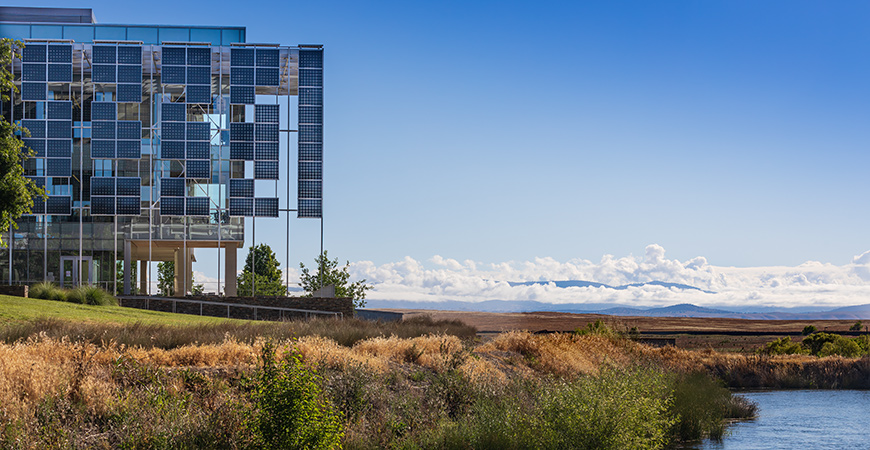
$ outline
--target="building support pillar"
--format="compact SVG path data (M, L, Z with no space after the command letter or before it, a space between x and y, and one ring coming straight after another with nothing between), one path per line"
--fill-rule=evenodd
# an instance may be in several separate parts
M131 243L129 240L125 240L124 247L124 258L123 277L124 295L131 295L131 286L132 282L131 277L132 267L131 252Z
M147 295L148 291L147 286L148 288L147 281L147 269L148 269L147 265L148 261L140 260L139 263L139 290L138 295Z
M228 297L233 297L237 296L237 247L234 245L227 245L225 248L226 255L225 260L225 282L224 295Z
M192 268L192 263L194 259L194 248L188 248L185 257L186 261L185 266L185 294L188 292L192 292L193 285Z
M186 263L183 249L176 249L174 253L174 296L183 296L186 290L185 281L185 271Z

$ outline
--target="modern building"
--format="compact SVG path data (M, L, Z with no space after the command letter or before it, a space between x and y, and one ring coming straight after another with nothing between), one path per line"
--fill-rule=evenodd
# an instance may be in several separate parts
M16 49L11 69L18 92L1 106L3 117L30 130L22 139L33 155L26 161L25 174L48 191L48 200L37 199L32 215L22 218L7 237L8 248L0 250L0 282L26 284L49 280L64 285L92 284L129 293L136 288L131 269L138 260L139 292L148 292L150 261L175 261L175 291L181 293L191 290L191 265L197 249L216 248L224 295L236 295L237 251L245 239L245 218L274 218L291 216L322 219L323 46L247 44L245 27L221 27L97 24L91 9L0 7L0 37L16 39L25 45Z

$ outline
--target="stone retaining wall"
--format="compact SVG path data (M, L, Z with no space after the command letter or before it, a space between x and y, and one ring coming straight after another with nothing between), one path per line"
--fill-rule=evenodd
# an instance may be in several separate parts
M28 297L29 287L26 285L0 285L0 295L5 295L21 297Z

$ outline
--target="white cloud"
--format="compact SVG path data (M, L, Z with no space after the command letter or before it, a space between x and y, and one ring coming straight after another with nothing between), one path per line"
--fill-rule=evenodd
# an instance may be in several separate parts
M840 266L811 261L795 267L776 266L744 268L711 266L704 257L699 256L683 262L666 258L664 247L654 244L646 247L643 258L603 256L598 263L578 258L563 262L547 257L521 262L512 261L490 264L468 261L461 262L437 255L428 260L435 267L428 267L409 257L397 262L378 265L365 261L350 264L353 279L364 278L375 287L367 296L371 299L421 301L435 301L534 300L552 303L621 303L642 306L661 306L686 302L707 306L777 306L781 307L812 306L824 307L870 303L870 251L855 257L851 263ZM653 286L632 287L622 290L588 287L559 288L554 285L511 286L508 282L543 281L574 280L592 281L613 286L656 281L690 285L713 293Z

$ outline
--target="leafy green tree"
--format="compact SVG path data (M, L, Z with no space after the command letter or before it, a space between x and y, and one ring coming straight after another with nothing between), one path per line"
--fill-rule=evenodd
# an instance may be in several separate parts
M175 274L174 261L164 261L157 264L158 278L158 293L162 296L170 296L174 295L174 282Z
M23 215L31 212L34 197L44 198L46 192L41 188L37 187L34 182L24 176L23 163L32 152L23 150L23 141L16 136L18 132L28 134L27 130L6 121L5 117L0 116L0 246L7 246L3 239L10 227L17 228L16 220ZM11 65L13 54L13 44L19 48L24 46L20 43L7 39L1 39L0 44L0 98L4 101L9 101L9 93L17 90L14 84L12 75L8 69Z
M817 331L816 327L812 325L807 325L802 331L802 335L805 336L811 335Z
M366 279L350 283L349 260L343 268L338 269L338 259L329 260L326 250L315 260L317 271L313 273L300 262L301 274L301 285L309 297L322 286L334 285L336 298L352 298L357 309L365 306L366 291L373 287L365 284Z
M122 295L123 291L123 281L124 277L123 262L118 260L116 263L116 275L118 283L117 283L115 295ZM138 294L138 284L133 281L138 280L138 264L134 262L131 266L131 293L135 295Z
M275 254L268 244L260 244L250 248L242 274L238 276L237 281L238 295L243 296L259 295L268 296L287 296L286 286L282 282L283 277L282 272L279 268L279 263Z
M850 327L850 331L861 331L862 327L863 329L863 324L861 320L858 321Z

